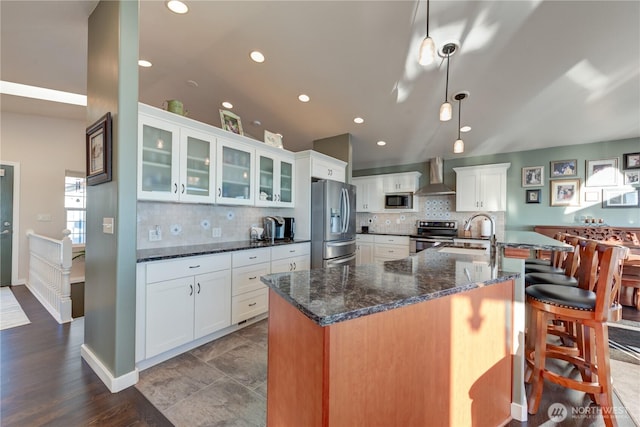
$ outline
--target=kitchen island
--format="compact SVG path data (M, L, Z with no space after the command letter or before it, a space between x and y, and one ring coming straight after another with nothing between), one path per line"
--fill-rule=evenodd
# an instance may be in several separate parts
M405 259L355 267L341 267L265 276L261 279L270 287L269 344L267 423L271 426L289 425L348 426L501 425L511 418L523 421L527 418L526 397L524 393L524 260L504 257L504 249L572 251L572 247L535 232L508 232L498 245L498 261L493 263L488 254L447 253L443 248L431 248Z
M263 276L262 281L270 287L269 320L267 424L273 426L369 426L500 425L511 418L512 358L512 308L514 281L519 274L500 270L491 264L488 256L444 253L434 248L404 259L354 267L345 266Z

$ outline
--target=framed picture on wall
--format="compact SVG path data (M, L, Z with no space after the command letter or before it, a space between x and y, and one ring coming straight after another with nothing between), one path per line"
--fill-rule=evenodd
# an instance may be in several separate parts
M534 167L522 167L522 187L538 187L544 185L544 166L536 166Z
M577 176L577 158L572 160L568 160L550 161L550 178L554 178L569 177Z
M108 112L92 125L86 129L86 185L95 185L111 181L112 179L112 138L111 134L112 124L112 120L110 112Z
M571 179L569 180L557 180L551 181L550 196L550 206L580 206L580 179Z
M541 189L529 189L527 190L526 191L526 203L528 204L532 203L537 204L539 204L541 199Z
M640 184L640 170L631 170L629 171L624 171L624 184L627 185L636 185Z
M241 120L239 116L229 111L220 109L221 127L225 130L236 134L243 135L243 130Z
M593 203L601 201L600 200L600 192L596 190L597 191L585 191L584 196L584 201L587 202Z
M636 207L640 207L640 189L603 189L602 204L602 208L613 208Z
M613 186L617 185L618 167L618 160L616 157L611 159L595 160L586 160L586 179L585 186Z
M624 169L640 169L640 152L636 153L627 153L623 154L624 164Z

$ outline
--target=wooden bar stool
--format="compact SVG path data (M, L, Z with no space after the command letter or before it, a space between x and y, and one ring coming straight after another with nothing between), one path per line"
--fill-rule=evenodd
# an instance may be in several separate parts
M602 414L607 427L616 425L613 403L610 372L607 322L610 318L610 311L618 306L617 297L620 286L621 265L628 251L625 247L603 244L595 241L581 242L580 274L578 278L581 287L574 287L551 285L534 285L526 288L527 303L530 307L535 324L529 331L534 333L534 344L533 369L530 380L532 384L528 403L530 415L538 411L545 379L559 385L589 393L593 400L603 408ZM563 320L575 325L578 353L564 351L547 343L547 327L550 320ZM572 379L546 369L545 364L547 358L561 359L574 365L580 370L581 380ZM529 351L526 358L531 359Z
M566 254L564 261L562 273L540 272L532 272L525 274L525 286L528 286L536 284L553 284L567 286L578 286L578 279L575 277L579 266L579 242L586 240L578 236L567 235L564 242L573 246L574 248L573 252Z
M525 261L525 273L543 273L564 274L564 267L566 256L566 252L560 251L556 251L551 253L551 259L547 262L541 262L541 260L535 259ZM568 236L568 234L559 232L554 237L555 240L565 243Z

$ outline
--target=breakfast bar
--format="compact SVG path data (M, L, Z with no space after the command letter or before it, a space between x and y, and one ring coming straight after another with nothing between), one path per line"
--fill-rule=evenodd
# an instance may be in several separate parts
M515 243L498 243L498 259L473 249L466 253L458 248L434 247L407 258L354 267L346 266L263 276L262 280L270 289L267 421L268 426L291 425L328 426L385 425L499 425L513 418L526 418L526 402L521 416L515 410L524 402L520 346L524 331L523 290L521 260L503 257L504 247L571 250L561 243L535 233L508 233Z

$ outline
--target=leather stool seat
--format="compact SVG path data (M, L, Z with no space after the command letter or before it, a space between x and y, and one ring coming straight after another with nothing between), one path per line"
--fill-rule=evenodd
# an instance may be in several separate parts
M578 282L577 278L568 276L565 274L545 273L535 272L533 273L529 273L525 275L525 286L529 287L527 286L542 284L546 284L577 287L578 286Z
M550 260L540 259L536 259L532 258L530 259L526 259L525 261L525 265L544 265L549 266L551 265L551 261Z
M553 305L559 307L588 311L592 311L595 309L596 297L595 292L574 287L552 285L547 284L529 286L525 290L526 295L540 302Z
M564 268L554 267L549 265L545 266L546 265L525 264L525 273L535 273L533 272L547 273L564 274L565 272Z

